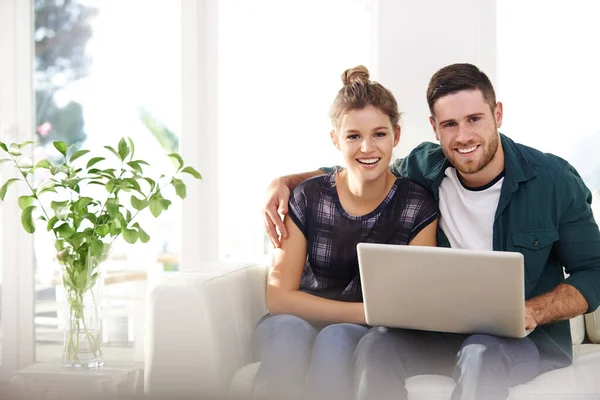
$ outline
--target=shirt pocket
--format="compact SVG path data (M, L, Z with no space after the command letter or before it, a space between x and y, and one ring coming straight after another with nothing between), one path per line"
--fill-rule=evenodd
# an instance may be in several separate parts
M513 233L512 240L515 250L523 254L524 258L524 263L525 277L526 281L532 284L536 283L539 279L544 269L551 251L553 243L559 239L558 229L546 229L542 230L528 231Z

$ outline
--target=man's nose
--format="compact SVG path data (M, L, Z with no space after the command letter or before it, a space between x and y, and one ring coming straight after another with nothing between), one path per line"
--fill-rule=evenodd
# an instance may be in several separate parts
M457 128L457 134L455 140L460 143L468 143L473 139L474 135L472 129L468 126L460 124L459 124Z

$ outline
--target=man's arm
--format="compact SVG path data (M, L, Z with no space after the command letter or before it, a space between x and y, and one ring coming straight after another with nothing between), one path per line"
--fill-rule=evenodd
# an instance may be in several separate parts
M574 287L568 284L561 284L549 292L526 301L526 329L533 329L537 326L571 318L584 313L588 310L589 306L587 301L581 293Z
M291 191L300 183L309 178L323 174L325 172L321 169L304 173L289 175L277 178L273 180L267 189L265 205L263 211L265 228L272 243L275 248L279 248L281 244L277 228L284 239L287 238L288 234L284 224L280 215L285 215L288 211L288 203Z
M555 244L558 257L564 267L568 277L565 282L549 292L526 301L527 319L531 318L535 321L534 325L538 325L571 318L581 314L594 311L600 304L600 232L591 212L591 193L573 167L567 166L558 178L557 192L561 215L559 227L559 241Z

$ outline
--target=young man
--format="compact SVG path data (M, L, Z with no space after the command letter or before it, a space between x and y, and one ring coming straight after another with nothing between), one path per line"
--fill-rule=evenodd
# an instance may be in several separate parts
M561 158L516 143L498 131L502 123L503 105L496 101L493 87L487 76L475 66L468 64L454 64L441 69L432 77L427 90L427 100L431 114L430 123L440 144L423 143L391 167L394 173L410 178L430 190L439 203L440 215L438 245L458 248L522 252L525 263L526 329L535 329L526 339L507 339L484 335L458 335L417 331L375 329L364 337L356 350L355 383L358 397L380 398L405 393L404 380L414 374L453 371L457 383L452 398L507 399L509 387L532 379L540 373L569 365L573 359L568 318L595 310L600 305L600 233L591 211L591 194L574 168ZM302 180L324 172L315 172L279 178L270 185L265 210L265 226L275 246L280 245L275 225L285 238L286 233L278 213L286 214L290 189ZM435 346L436 362L425 364L423 360L432 352ZM564 279L563 266L569 278Z

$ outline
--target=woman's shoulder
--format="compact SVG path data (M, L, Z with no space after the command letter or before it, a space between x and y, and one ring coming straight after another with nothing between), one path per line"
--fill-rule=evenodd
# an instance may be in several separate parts
M294 195L312 196L318 193L321 193L326 190L329 190L334 187L335 183L335 171L315 176L304 181L297 185L293 192Z
M397 177L395 184L397 187L397 194L401 195L395 197L399 198L403 198L405 200L410 200L412 199L422 201L429 203L436 203L433 195L430 190L420 185L420 184L405 177Z

